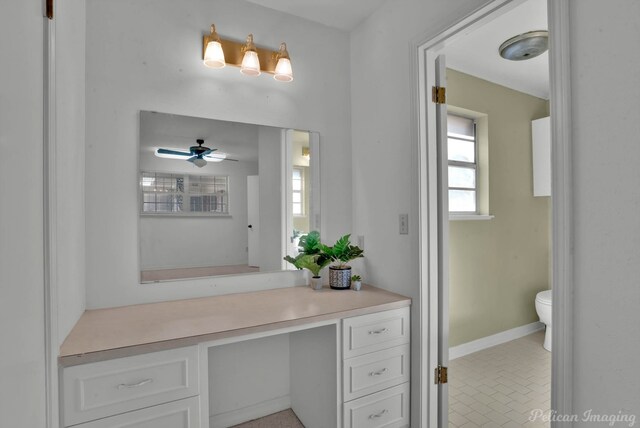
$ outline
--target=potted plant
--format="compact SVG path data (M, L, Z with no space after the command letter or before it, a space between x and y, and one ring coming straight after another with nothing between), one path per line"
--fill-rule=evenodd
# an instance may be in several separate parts
M331 247L325 245L321 245L322 253L335 264L329 268L330 276L330 288L341 290L349 289L351 284L351 268L347 263L363 256L363 250L356 246L351 245L349 233L336 241L335 245Z
M355 291L360 291L362 283L361 282L361 277L358 275L352 275L351 279L352 287Z
M311 272L312 276L310 280L310 287L315 290L320 290L322 287L322 278L320 274L321 270L331 262L331 259L322 252L322 245L320 241L320 236L318 231L313 231L300 237L299 242L299 252L296 257L286 256L284 259L299 269L306 269Z

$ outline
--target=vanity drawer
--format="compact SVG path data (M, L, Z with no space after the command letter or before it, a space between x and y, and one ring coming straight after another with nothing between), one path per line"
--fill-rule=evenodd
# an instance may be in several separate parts
M348 358L404 344L409 343L410 339L410 332L409 307L399 309L380 312L352 318L348 318L343 321L343 357Z
M409 400L410 396L409 383L404 384L345 403L343 407L343 422L344 428L397 428L409 426Z
M198 395L199 391L198 360L198 346L188 347L69 367L62 369L63 405L63 419L65 427L126 412Z
M200 409L198 397L194 397L185 399L119 415L106 418L78 425L73 428L200 428Z
M410 361L410 345L404 345L348 359L343 362L344 401L355 399L409 381Z

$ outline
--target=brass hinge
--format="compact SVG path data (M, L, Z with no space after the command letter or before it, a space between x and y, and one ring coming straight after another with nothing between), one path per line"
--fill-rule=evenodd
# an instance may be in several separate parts
M448 381L448 368L439 365L435 370L435 384L446 384Z
M446 102L446 88L444 87L439 87L435 86L433 87L432 88L432 101L437 104L445 104Z
M46 6L45 4L46 10L46 17L50 20L52 20L54 17L54 7L53 0L46 0Z

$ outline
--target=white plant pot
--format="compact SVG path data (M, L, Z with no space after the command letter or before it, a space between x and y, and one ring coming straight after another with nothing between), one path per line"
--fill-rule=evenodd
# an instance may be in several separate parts
M354 281L353 280L352 285L353 290L358 291L362 290L361 289L362 284L361 281Z
M310 279L310 288L312 288L314 290L321 290L323 285L322 282L322 277L320 276L312 276Z

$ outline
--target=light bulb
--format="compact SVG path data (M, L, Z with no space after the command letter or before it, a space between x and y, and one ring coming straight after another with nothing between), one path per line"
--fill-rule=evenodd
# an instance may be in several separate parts
M287 49L285 43L281 43L280 50L278 54L278 61L275 70L274 79L278 81L289 82L293 80L293 76L291 63Z
M257 52L256 48L253 42L253 34L248 34L247 41L244 48L245 53L242 61L240 73L250 76L258 76L261 74L260 67L260 63Z
M211 25L211 33L207 40L208 40L204 55L204 59L203 61L204 65L210 68L221 68L225 67L226 63L224 53L222 48L221 41L215 29L215 25Z

